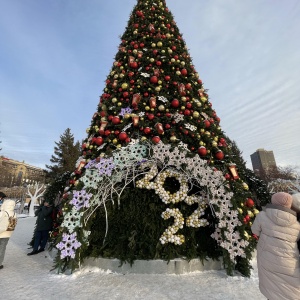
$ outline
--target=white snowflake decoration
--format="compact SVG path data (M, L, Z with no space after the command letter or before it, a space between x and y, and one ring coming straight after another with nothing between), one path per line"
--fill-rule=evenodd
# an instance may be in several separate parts
M176 123L178 123L183 120L184 120L184 115L183 114L175 113L173 116L174 119Z
M71 211L64 214L64 217L61 227L67 228L70 233L71 233L77 228L81 226L81 217L83 216L83 212L78 212L76 208L74 206Z
M124 147L119 150L114 151L113 155L114 161L114 162L118 168L124 168L128 165L133 165L131 164L135 161L140 161L145 157L146 157L148 151L146 146L145 145L137 144L132 144L134 145L129 145L126 147Z
M194 132L195 131L197 130L197 127L191 124L184 124L185 127L190 130Z
M191 152L190 151L188 148L188 144L184 143L181 141L178 143L178 148L181 148L187 151L187 152Z
M170 151L171 145L165 144L164 143L160 141L159 143L154 146L153 147L153 158L157 159L158 160L163 163L166 157L169 155Z
M141 73L141 76L146 77L144 78L150 77L150 74L146 73Z
M166 97L162 96L158 96L158 100L163 102L164 103L168 102L168 99Z

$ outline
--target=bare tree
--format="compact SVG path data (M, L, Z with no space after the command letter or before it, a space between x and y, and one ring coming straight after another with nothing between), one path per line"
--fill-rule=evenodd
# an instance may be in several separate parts
M30 196L31 200L30 199L31 203L29 210L29 216L34 216L34 206L37 200L41 197L42 197L46 189L44 184L36 183L35 183L33 187L30 185L27 186L27 194Z

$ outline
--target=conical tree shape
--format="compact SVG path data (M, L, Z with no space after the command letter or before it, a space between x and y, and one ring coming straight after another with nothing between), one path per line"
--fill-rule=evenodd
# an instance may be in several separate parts
M133 263L135 259L149 259L198 258L202 259L223 257L228 274L237 269L247 276L251 275L249 261L255 245L250 228L256 210L246 183L239 177L237 171L231 167L230 150L219 124L220 120L214 110L201 80L193 65L188 50L171 13L163 0L138 1L133 10L110 72L96 112L88 130L88 136L82 146L83 151L64 195L63 217L58 239L54 241L59 253L56 261L59 268L76 268L85 257L96 256L115 258Z

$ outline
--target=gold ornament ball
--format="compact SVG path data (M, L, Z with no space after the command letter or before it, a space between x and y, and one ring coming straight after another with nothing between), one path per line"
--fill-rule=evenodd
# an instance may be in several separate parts
M160 92L161 88L162 87L157 86L155 89L155 91Z
M149 111L147 110L150 110L150 108L151 107L147 106L146 105L145 110Z
M155 45L157 44L153 43L151 45L153 48L157 46Z
M122 78L125 76L122 72L119 77Z
M245 182L241 185L243 185L244 190L249 190L249 187Z
M128 88L128 84L126 83L124 83L121 85L122 89L126 90Z
M176 71L176 75L179 75L177 76L181 75L181 73L178 69L178 71Z
M198 111L194 111L193 114L194 119L195 118L199 118L200 115Z
M218 143L215 141L212 142L212 147L217 147Z
M175 142L177 140L176 136L171 136L170 139L171 142Z
M158 108L159 111L164 111L165 110L165 106L163 105L159 105Z
M119 107L123 105L121 104L123 103L119 102L117 104Z
M112 140L113 144L117 144L118 142L118 140L116 138Z
M114 75L114 79L116 79L120 76L117 74L116 74Z
M253 211L248 210L247 212L250 217L253 217L255 215L251 212Z
M117 98L113 98L112 101L114 103L118 102L117 101Z
M124 118L127 119L131 117L131 115L127 113L125 115L124 113Z
M158 42L157 45L158 47L162 47L163 45L163 43L162 42Z

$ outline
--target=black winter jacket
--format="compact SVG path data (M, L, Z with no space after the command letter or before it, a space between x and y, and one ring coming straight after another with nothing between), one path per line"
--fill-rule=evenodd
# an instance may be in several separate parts
M53 210L53 208L52 207L42 206L35 211L35 215L37 216L36 226L36 230L39 231L47 230L51 231L53 226L53 222L51 214Z

